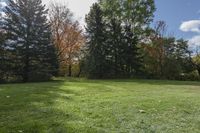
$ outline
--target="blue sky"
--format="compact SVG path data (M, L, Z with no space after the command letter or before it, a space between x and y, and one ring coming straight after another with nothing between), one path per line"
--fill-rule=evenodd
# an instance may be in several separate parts
M200 0L155 0L157 11L156 9L155 17L154 21L162 20L166 22L168 26L168 33L171 34L175 35L177 37L186 39L190 40L190 43L199 45L200 39Z

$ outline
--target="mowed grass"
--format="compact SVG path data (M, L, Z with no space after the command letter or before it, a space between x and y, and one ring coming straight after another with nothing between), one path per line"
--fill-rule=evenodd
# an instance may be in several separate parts
M13 84L0 85L0 133L162 133L200 133L200 82L194 82L163 81L143 80L86 80L70 79L66 80L43 83Z

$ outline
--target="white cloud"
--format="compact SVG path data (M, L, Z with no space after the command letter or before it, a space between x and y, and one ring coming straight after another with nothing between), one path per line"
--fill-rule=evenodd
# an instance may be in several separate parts
M91 5L97 1L98 0L43 0L43 1L46 5L50 5L48 4L53 1L54 2L60 2L67 5L71 10L74 14L77 19L79 19L79 20L81 24L82 25L86 24L84 22L85 15L89 12L90 8Z
M191 21L186 21L181 24L180 29L181 31L186 32L191 32L200 33L200 20L189 20Z
M5 5L6 7L6 3L4 2L0 2L0 5L4 7Z
M189 47L192 49L197 48L195 47L200 46L200 20L189 20L191 21L186 21L181 24L180 29L181 31L186 32L193 32L197 34L198 35L194 36L190 39L188 39Z
M200 35L196 35L198 36L194 36L193 38L189 39L189 45L192 47L196 46L200 46Z

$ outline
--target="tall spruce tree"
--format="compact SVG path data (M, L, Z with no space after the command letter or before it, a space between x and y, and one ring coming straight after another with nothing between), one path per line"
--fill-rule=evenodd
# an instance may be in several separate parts
M110 57L112 57L112 65L110 66L114 72L110 71L110 74L114 76L112 77L130 77L139 72L142 62L141 56L139 52L138 43L138 39L136 35L132 32L131 25L125 24L123 24L120 20L113 18L108 25L107 29L109 29L108 36L109 34L108 42L110 51L108 52Z
M4 40L4 36L2 31L0 31L0 82L3 81L4 75L3 73L4 71L3 67L4 69L4 58L3 60L4 56L4 48L3 44Z
M5 65L5 47L4 43L6 35L3 29L2 28L2 24L3 20L2 13L3 8L1 4L1 0L0 3L0 84L4 79Z
M87 71L89 75L89 77L94 78L104 78L108 70L107 67L108 63L106 59L107 57L106 58L107 53L106 52L106 28L105 24L103 20L103 13L100 7L96 2L95 4L93 4L89 13L86 17L86 21L87 27L86 25L87 42L88 46L87 65Z
M110 58L111 57L112 60L109 62L113 63L108 67L110 67L112 71L108 72L114 77L119 77L123 76L123 68L122 70L123 64L124 66L123 59L121 58L123 51L123 31L121 23L122 22L116 19L117 18L112 18L110 21L110 23L107 23L108 34L108 38L107 43L109 46L109 50L108 54Z
M5 9L5 13L4 24L3 28L7 33L9 37L6 42L6 48L12 55L9 59L13 61L12 63L14 67L13 70L16 76L20 77L23 82L34 81L39 81L48 80L55 71L57 65L56 60L56 56L55 52L54 47L51 42L51 36L50 27L46 15L49 10L46 10L44 5L42 5L42 0L9 0L7 5Z
M141 69L142 65L142 57L139 51L138 42L137 34L136 36L132 31L131 25L127 25L127 23L124 27L123 38L123 47L122 49L124 50L122 54L121 54L122 59L124 59L124 72L125 76L126 76L130 77L139 73Z

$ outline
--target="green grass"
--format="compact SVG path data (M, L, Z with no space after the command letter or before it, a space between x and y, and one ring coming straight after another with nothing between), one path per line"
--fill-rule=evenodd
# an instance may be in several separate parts
M196 82L161 81L141 80L101 80L97 81L93 80L80 80L70 80L49 82L45 83L14 84L0 85L0 133L155 133L190 133L200 133L200 83Z

